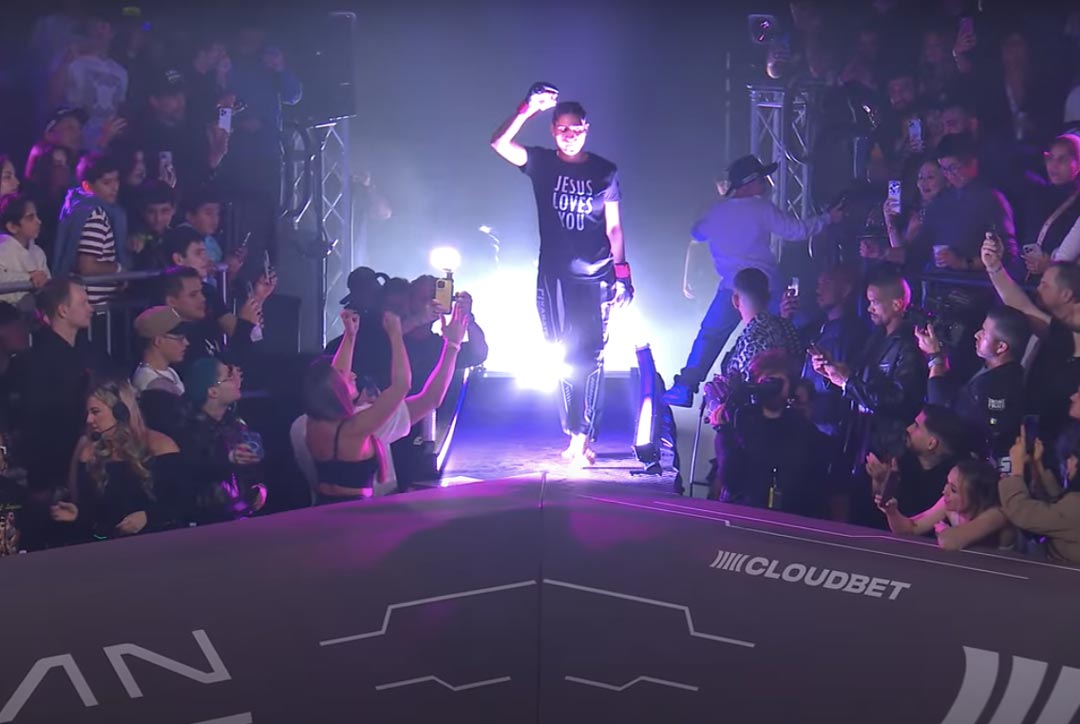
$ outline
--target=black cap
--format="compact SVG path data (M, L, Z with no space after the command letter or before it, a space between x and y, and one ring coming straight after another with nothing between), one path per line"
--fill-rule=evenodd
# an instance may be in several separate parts
M379 273L369 267L361 266L349 273L347 280L348 294L340 300L341 305L348 306L356 299L358 302L361 298L371 295L364 292L386 282L388 278L387 274Z
M149 94L153 96L165 96L186 91L186 86L185 79L183 73L178 69L174 67L167 67L153 74L151 81Z
M777 170L779 164L773 163L764 166L759 159L752 155L747 155L736 160L728 167L727 171L729 186L727 193L729 194L759 178L767 176Z
M54 128L59 122L68 117L74 117L78 119L81 124L85 124L89 117L87 112L81 108L67 107L57 108L45 125L44 132L46 134Z

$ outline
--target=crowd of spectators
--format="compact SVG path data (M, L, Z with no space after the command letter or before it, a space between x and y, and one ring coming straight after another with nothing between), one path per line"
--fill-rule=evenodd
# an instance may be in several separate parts
M460 369L482 363L488 354L483 332L472 317L472 298L462 291L451 310L435 305L435 278L393 279L362 266L351 274L341 319L346 333L314 359L300 355L302 386L295 400L244 384L264 369L283 363L264 345L264 304L276 293L274 227L280 205L282 106L297 103L304 89L283 55L250 20L197 37L181 36L127 9L113 14L89 2L67 2L64 10L38 18L31 35L25 81L41 124L30 148L0 159L0 555L241 518L263 511L401 492L437 480L434 417ZM369 193L378 219L391 214L386 200ZM258 399L269 396L275 414L259 414Z
M709 244L727 303L709 309L700 336L718 349L721 374L705 387L710 418L718 431L712 497L799 514L888 528L901 535L934 535L944 549L978 545L1044 554L1055 560L1080 563L1080 483L1075 485L1080 417L1080 111L1080 12L1068 6L1025 15L1009 4L888 2L837 5L798 0L768 49L765 74L792 87L811 89L823 148L855 150L856 179L847 170L845 199L804 224L814 239L819 275L815 294L800 293L796 280L785 291L778 262L766 243L748 251L759 223L779 235L796 221L776 208L753 207L745 198L769 194L763 179L772 171L752 158L734 162L715 207L694 227L693 242ZM695 352L666 400L688 406L695 390ZM794 324L800 338L795 350L785 327Z

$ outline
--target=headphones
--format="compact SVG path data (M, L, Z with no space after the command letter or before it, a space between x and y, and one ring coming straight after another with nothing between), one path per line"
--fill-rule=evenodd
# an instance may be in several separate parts
M117 423L126 423L130 421L131 417L131 412L127 405L123 400L120 394L120 385L115 383L109 383L102 388L114 395L117 401L111 407L112 414Z

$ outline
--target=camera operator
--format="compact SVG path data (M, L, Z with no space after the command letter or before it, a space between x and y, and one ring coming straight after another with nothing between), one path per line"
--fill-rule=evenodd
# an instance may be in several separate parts
M847 447L855 462L863 459L867 451L884 452L895 451L902 446L904 429L915 417L922 405L926 388L927 373L925 361L915 342L911 324L904 318L911 304L911 291L907 281L893 269L882 267L870 279L866 293L870 318L875 327L857 365L852 365L835 360L827 350L811 347L813 369L842 390L843 396L857 405L859 413L855 420Z
M929 377L928 384L928 402L951 408L978 431L995 459L1006 457L1019 430L1024 409L1024 372L1020 362L1030 337L1030 325L1022 313L1009 307L997 307L989 311L981 327L975 334L975 353L983 362L983 368L960 387L956 372L950 371L949 357L931 324L914 330L920 350L928 357Z
M825 517L828 493L821 487L827 479L829 457L821 452L830 442L802 413L788 407L788 398L793 394L796 363L781 350L771 350L756 356L750 368L751 389L758 389L757 400L745 400L746 392L739 390L740 382L736 381L711 420L718 426L715 445L716 463L710 498L740 504L814 517Z
M1032 368L1030 377L1033 382L1028 391L1030 410L1040 416L1040 428L1045 439L1056 440L1068 418L1069 397L1080 385L1080 267L1070 263L1054 262L1040 278L1033 302L1002 265L1002 241L988 233L980 254L993 286L1004 303L1026 315L1033 331L1043 342Z

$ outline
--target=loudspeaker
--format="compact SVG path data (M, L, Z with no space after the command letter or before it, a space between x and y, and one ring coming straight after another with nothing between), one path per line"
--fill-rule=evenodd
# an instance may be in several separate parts
M295 59L294 66L304 85L304 96L295 109L296 118L308 126L322 125L357 115L357 104L355 79L356 61L354 53L356 16L351 12L333 12L316 21L315 26L305 35L314 41L300 50L300 56Z

